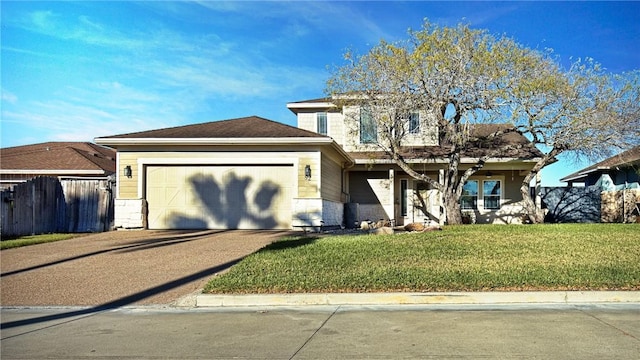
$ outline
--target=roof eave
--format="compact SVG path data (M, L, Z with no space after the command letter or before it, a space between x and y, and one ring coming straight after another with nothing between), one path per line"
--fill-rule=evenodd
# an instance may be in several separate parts
M308 102L306 103L289 103L286 105L288 109L294 113L296 113L295 109L296 110L300 110L321 109L329 109L334 108L337 106L336 105L330 102Z
M590 169L581 171L567 176L560 179L560 181L566 182L575 181L586 178L589 174L594 173L600 171L606 171L611 170L611 167L607 166L600 166Z
M491 158L487 160L486 159L485 163L507 163L512 162L531 163L535 163L541 159L539 158L528 159L514 158ZM450 162L445 158L424 158L422 159L413 159L405 160L409 164L445 164ZM357 164L395 164L395 161L391 159L378 159L375 158L371 159L356 159L355 162ZM461 158L460 161L461 164L474 164L478 162L480 158Z
M303 144L312 145L320 145L329 144L334 141L328 137L270 137L268 138L96 138L95 141L98 144L111 146L126 145L299 145Z

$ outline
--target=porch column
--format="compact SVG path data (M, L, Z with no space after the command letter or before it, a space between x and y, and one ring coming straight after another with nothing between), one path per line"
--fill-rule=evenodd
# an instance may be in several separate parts
M442 192L440 191L438 197L439 195L439 200L440 204L439 209L439 225L443 226L445 224L446 220L446 216L443 206L444 208L444 197ZM438 181L439 185L444 183L445 170L443 169L439 169L438 172Z
M536 175L535 192L535 204L537 209L541 209L542 207L542 202L540 193L541 189L541 174L539 171Z
M393 169L389 169L389 203L386 207L385 212L386 212L389 219L390 220L395 220L395 178L394 171Z

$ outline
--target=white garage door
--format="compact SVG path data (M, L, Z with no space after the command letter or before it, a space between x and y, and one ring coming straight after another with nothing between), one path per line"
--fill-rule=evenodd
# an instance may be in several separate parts
M282 165L274 166L255 165L193 166L159 166L147 166L146 175L146 198L148 202L148 228L154 229L291 229L293 166Z

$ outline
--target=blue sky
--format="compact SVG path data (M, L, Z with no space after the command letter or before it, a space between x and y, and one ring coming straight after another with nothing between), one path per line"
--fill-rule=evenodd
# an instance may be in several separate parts
M7 147L49 141L91 141L97 137L158 128L256 115L295 126L296 118L286 107L287 102L322 97L329 66L343 64L342 56L348 47L364 53L381 39L392 41L406 38L407 29L420 27L424 17L441 26L453 26L460 22L498 34L505 34L532 48L551 48L567 63L573 58L592 57L614 73L640 68L640 2L300 2L219 2L205 1L183 2L150 1L144 2L47 2L1 1L1 63L1 147ZM559 178L587 165L564 160L544 171L544 185L557 185Z

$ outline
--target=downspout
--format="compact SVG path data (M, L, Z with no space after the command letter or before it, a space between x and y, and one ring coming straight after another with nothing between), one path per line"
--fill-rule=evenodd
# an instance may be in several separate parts
M351 202L350 201L350 194L346 192L345 186L346 188L345 177L348 169L352 168L355 164L352 162L348 162L350 163L343 163L343 165L341 171L341 190L343 195L345 195L345 203Z

